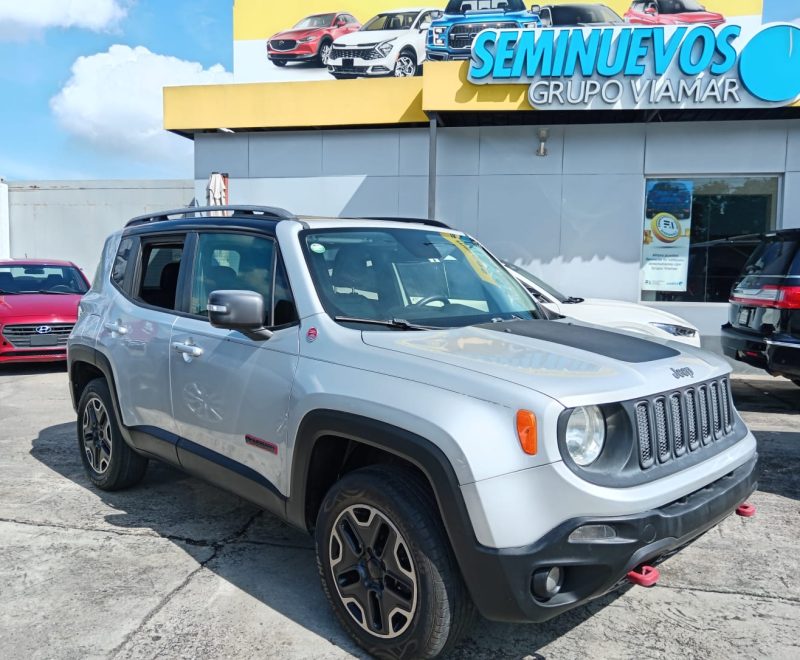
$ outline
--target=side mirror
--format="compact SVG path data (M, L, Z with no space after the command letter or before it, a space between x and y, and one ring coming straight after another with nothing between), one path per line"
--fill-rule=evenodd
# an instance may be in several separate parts
M347 24L346 23L344 20L340 19L336 21L334 25L336 27L343 27Z
M530 6L530 12L533 13L539 14L541 11L541 5L539 4L534 4Z
M210 293L207 307L209 320L213 327L241 332L251 339L263 341L269 339L273 333L264 326L265 310L265 303L262 295L252 291L228 290L220 290Z

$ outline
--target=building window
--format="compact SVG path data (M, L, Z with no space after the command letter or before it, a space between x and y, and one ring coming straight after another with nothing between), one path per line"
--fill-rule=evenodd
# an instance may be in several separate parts
M753 245L714 243L737 236L767 232L776 228L779 184L778 177L710 177L706 178L671 178L651 179L647 180L641 273L643 302L696 302L719 303L727 302L733 285L753 249Z

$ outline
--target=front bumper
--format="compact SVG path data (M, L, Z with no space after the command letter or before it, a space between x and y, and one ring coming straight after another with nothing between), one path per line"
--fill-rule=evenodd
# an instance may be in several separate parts
M377 77L390 75L393 73L397 59L397 54L391 53L388 57L377 59L370 59L354 58L345 65L345 61L342 57L334 59L333 56L328 59L328 73L345 75Z
M467 51L459 53L453 53L443 50L436 50L429 48L427 50L427 59L431 61L465 61L471 59L471 52Z
M737 360L766 371L775 376L784 376L791 379L800 379L800 341L792 337L776 336L769 338L740 331L729 324L722 326L722 346L724 354L728 357Z
M293 62L302 62L314 60L317 56L317 51L308 52L306 51L268 51L268 58L270 61Z
M752 494L757 484L757 455L753 455L747 463L702 489L667 506L633 515L618 517L573 519L560 525L530 547L495 549L479 546L458 552L461 567L473 598L482 615L491 620L513 622L542 622L603 595L623 583L628 572L643 564L656 564L699 536L729 515ZM560 594L545 602L536 599L531 592L532 576L538 569L560 566L566 574ZM569 537L576 529L586 525L609 525L617 531L617 538L612 542L570 542Z

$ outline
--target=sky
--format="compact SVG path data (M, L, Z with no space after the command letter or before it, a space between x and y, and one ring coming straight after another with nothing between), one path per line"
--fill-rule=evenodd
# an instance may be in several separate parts
M0 0L0 178L10 181L69 179L193 178L192 142L162 130L162 87L166 85L197 84L232 81L232 0Z

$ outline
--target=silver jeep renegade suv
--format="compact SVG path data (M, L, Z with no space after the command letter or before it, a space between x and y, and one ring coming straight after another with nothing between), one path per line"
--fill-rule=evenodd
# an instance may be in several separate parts
M89 479L102 490L126 488L142 480L148 459L165 461L231 491L315 535L321 585L341 623L371 655L389 658L432 657L451 649L477 612L496 621L542 622L612 590L645 565L653 565L731 514L756 488L756 443L732 404L728 364L713 355L676 343L651 341L563 320L548 320L524 290L476 240L434 221L303 218L267 206L189 209L134 219L107 241L99 270L69 343L69 373L77 417L78 445Z

